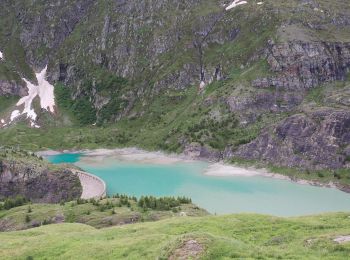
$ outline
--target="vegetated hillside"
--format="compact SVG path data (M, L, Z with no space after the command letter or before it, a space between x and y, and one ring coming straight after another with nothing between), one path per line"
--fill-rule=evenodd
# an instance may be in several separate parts
M12 198L20 196L33 202L46 203L57 203L63 201L69 201L80 197L82 193L82 189L79 178L69 170L62 167L54 166L33 154L22 150L14 149L9 149L0 147L0 199Z
M0 203L0 232L7 232L19 230L28 229L45 225L61 223L80 223L89 225L97 228L101 228L131 224L149 221L156 221L168 218L183 216L194 217L209 215L206 211L193 204L190 199L179 197L180 198L165 197L161 198L147 197L142 197L138 199L134 197L129 197L125 195L115 195L111 198L92 199L88 200L80 199L66 203L62 202L59 204L33 204L18 197L14 199L7 199Z
M326 169L327 173L345 182L349 181L350 149L350 82L349 78L350 58L350 6L345 1L307 0L266 0L259 6L255 0L226 11L224 5L232 2L215 0L168 1L84 1L2 1L1 15L0 48L5 55L0 64L0 96L24 96L26 90L21 77L35 80L32 69L39 70L48 64L49 81L56 84L55 93L59 110L54 117L38 111L40 125L46 125L45 130L32 130L19 126L1 131L0 140L10 145L30 145L30 149L137 145L141 147L186 153L194 157L256 162L284 167L299 168L311 173ZM0 116L8 116L14 104L12 98L0 111Z
M350 252L350 243L339 243L335 241L344 241L350 233L349 214L340 213L296 218L280 218L245 214L239 215L199 217L195 218L182 217L164 220L157 222L137 224L98 230L86 225L78 224L68 224L50 225L25 231L5 233L0 233L0 251L3 259L31 258L36 259L76 259L77 257L85 259L231 259L235 258L244 259L348 259Z

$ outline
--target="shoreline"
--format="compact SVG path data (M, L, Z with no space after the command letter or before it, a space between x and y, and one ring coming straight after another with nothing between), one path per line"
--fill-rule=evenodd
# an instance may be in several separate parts
M268 172L265 168L246 167L240 166L227 164L221 162L210 165L205 174L209 176L224 177L236 176L251 177L259 176L262 177L290 181L297 184L302 185L307 185L319 187L339 189L340 190L347 193L350 193L350 187L346 188L346 187L336 183L332 182L327 183L323 183L319 181L313 180L307 180L289 176L281 174ZM241 173L236 171L243 171L247 173ZM212 167L214 168L213 170L209 169Z
M307 180L298 178L294 176L289 176L277 173L272 173L264 168L257 168L250 166L248 167L228 164L222 161L214 163L204 159L189 158L189 157L183 154L170 154L160 151L148 151L133 147L129 148L103 149L104 148L99 149L65 150L58 151L54 150L41 151L36 154L43 156L50 156L59 155L65 153L69 153L76 154L81 153L87 158L95 157L90 163L96 162L109 157L116 157L116 156L124 161L135 161L141 163L166 164L172 164L180 162L205 162L210 163L207 170L203 174L208 176L221 177L233 177L237 176L246 177L260 177L276 179L288 181L301 185L308 185L318 187L338 189L339 190L346 193L350 193L350 186L337 183L331 181L326 184L316 180Z

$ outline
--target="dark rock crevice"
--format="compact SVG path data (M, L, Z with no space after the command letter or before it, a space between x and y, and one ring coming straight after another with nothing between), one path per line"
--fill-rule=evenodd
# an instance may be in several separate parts
M208 44L206 42L209 37L213 32L220 21L224 18L225 14L222 12L213 17L203 18L202 24L203 23L205 28L201 29L196 29L195 34L194 32L195 38L195 39L193 43L194 48L197 50L198 56L198 61L200 73L199 82L200 80L201 87L203 87L203 84L208 84L211 79L210 80L208 76L206 76L206 71L204 61L204 46ZM217 65L213 74L213 78L214 80L220 77L221 75L221 64ZM232 34L231 37L232 39Z

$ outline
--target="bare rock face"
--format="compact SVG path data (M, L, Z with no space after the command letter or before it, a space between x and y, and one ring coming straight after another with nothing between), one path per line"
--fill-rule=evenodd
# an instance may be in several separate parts
M76 25L82 20L95 2L91 0L83 0L69 1L65 0L63 1L54 1L47 5L42 5L38 7L43 8L33 16L33 14L27 12L23 6L19 2L17 7L14 3L14 7L17 11L17 17L23 28L20 34L21 43L26 51L27 60L37 69L41 69L47 65L49 58L61 44L73 31Z
M193 239L192 240L184 241L180 247L174 250L174 252L170 255L169 260L173 260L178 259L182 260L189 259L200 259L200 255L205 251L205 247L197 241Z
M218 161L221 157L221 153L218 151L199 144L200 143L193 143L185 145L184 154L190 158L193 159L203 159L213 161Z
M266 51L267 59L271 69L277 76L266 78L258 79L253 82L254 87L263 88L272 86L291 90L300 89L306 89L315 87L325 82L331 82L337 80L344 80L346 75L350 68L350 43L313 42L315 43L305 42L291 42L280 44L270 44Z
M265 92L260 92L245 97L237 96L231 96L226 99L226 103L228 106L231 112L240 112L249 110L257 114L267 112L285 112L290 111L300 105L303 100L303 92L296 92L292 91L288 92L282 91L284 92L274 91L276 92L267 91Z
M62 201L69 201L80 197L82 192L82 188L78 177L68 170L50 170L44 167L29 164L15 161L0 160L0 199L8 197L13 197L17 195L21 195L33 202L44 203L58 203Z
M350 143L350 111L338 110L322 110L306 114L299 114L289 117L277 125L264 131L257 139L250 143L239 148L234 154L234 156L252 160L261 160L284 166L293 167L302 167L306 169L337 169L346 167L350 167L348 160L349 147Z
M12 81L0 80L0 96L4 96L8 95L15 96L23 96L27 95L27 91L25 86L22 84L17 83L16 81Z

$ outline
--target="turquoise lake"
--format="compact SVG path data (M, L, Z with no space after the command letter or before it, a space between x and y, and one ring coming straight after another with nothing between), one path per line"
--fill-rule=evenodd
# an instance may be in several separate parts
M48 160L54 163L73 163L88 172L97 175L106 182L108 194L122 193L139 197L143 195L166 196L186 196L192 198L194 203L212 213L222 214L233 213L257 213L281 216L295 216L327 212L350 211L350 195L335 189L323 188L297 184L288 181L262 177L243 177L239 176L221 177L208 176L203 174L209 163L199 162L183 162L171 164L153 164L119 160L114 158L91 163L84 159L85 155L75 154L62 154L47 157Z

